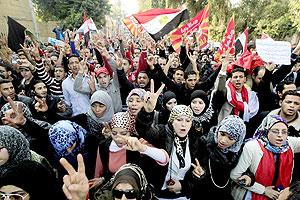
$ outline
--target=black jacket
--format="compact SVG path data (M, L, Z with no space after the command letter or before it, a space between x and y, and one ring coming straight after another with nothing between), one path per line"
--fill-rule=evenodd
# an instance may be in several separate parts
M165 125L157 125L152 127L151 125L153 121L154 112L148 113L143 109L137 114L136 125L136 129L139 135L150 143L157 148L161 148L167 151L168 155L171 155L172 150L174 142L174 133L171 126L169 124ZM180 182L182 186L181 194L177 194L166 191L161 191L166 175L168 171L168 165L165 166L149 166L143 171L151 171L152 174L155 174L155 176L150 177L148 181L153 184L156 193L159 197L170 198L176 198L181 196L185 196L190 197L193 189L194 185L199 179L192 175L193 166L185 175L184 179ZM193 129L191 129L188 136L189 140L189 148L192 162L195 162L195 158L199 159L201 154L199 146L199 138L195 133Z

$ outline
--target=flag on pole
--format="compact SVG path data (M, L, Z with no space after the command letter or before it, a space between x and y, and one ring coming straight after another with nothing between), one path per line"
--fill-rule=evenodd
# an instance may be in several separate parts
M77 33L81 33L85 34L89 32L90 31L97 31L97 29L92 19L90 18L86 20L80 27L76 32Z
M142 25L146 32L148 32L154 40L158 40L179 26L180 23L189 18L189 16L188 12L186 8L182 9L160 9L154 8L156 9L151 9L144 12L138 13L133 15L138 22Z
M21 48L20 44L24 45L23 44L25 40L25 32L26 28L22 25L10 17L8 15L8 22L7 20L8 26L8 44L9 48L16 52Z
M90 18L86 20L76 32L76 34L83 34L85 40L85 44L87 48L90 44L89 43L90 39L90 35L91 31L97 31L97 29L92 19Z
M180 46L182 42L182 37L183 35L190 36L192 33L197 32L197 41L199 38L199 43L201 39L203 42L206 38L206 43L207 41L208 27L208 9L209 9L208 5L203 9L193 18L188 22L182 26L178 28L173 32L170 35L170 40L175 51L178 53L180 49Z
M137 38L142 31L144 30L143 28L133 16L132 14L131 16L129 16L123 19L123 22L124 24L135 38Z
M243 33L236 39L235 44L235 55L242 54L243 54L247 51L248 43L248 26Z
M208 43L208 36L209 20L208 9L209 11L209 6L207 5L204 9L202 17L202 20L197 32L196 31L196 36L197 42L199 46L200 49L203 49Z
M235 32L234 17L232 16L229 22L222 41L215 57L216 60L219 61L223 53L224 53L228 50L230 50L230 52L229 53L233 55L235 54L235 44L234 46L235 40Z

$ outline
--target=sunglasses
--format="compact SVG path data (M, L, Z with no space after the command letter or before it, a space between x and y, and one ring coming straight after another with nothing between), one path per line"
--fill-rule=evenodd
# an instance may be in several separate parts
M121 199L123 196L124 194L126 198L129 199L133 199L137 198L137 193L133 190L134 189L125 191L114 189L112 192L114 198Z
M0 194L0 200L24 200L28 195L29 194L24 195L18 194Z

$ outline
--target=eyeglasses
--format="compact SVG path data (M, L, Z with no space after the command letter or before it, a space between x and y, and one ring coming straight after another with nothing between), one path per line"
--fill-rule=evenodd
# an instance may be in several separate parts
M29 195L27 194L22 194L24 195L18 194L7 194L1 193L0 196L0 200L25 200L25 198Z
M270 129L270 132L275 135L279 135L281 133L283 135L288 135L288 130L281 130L281 131L277 129Z
M125 191L114 189L113 189L112 193L114 198L116 198L121 199L123 196L124 194L126 198L129 199L133 199L137 198L137 193L133 190L134 189Z

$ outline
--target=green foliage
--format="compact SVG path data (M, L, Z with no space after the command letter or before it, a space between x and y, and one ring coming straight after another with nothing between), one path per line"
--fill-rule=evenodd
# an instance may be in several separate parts
M195 16L207 3L210 5L210 12L209 21L210 19L209 37L216 41L220 41L223 37L227 24L233 13L235 17L235 25L236 35L244 31L247 26L249 29L249 38L252 39L256 37L260 37L262 33L266 33L276 40L283 40L293 35L296 31L300 31L300 0L240 0L237 5L232 5L230 0L166 0L166 7L172 8L176 8L180 6L184 3L187 5L191 18ZM154 2L158 3L162 0L151 0Z
M290 8L289 13L290 15L289 16L291 20L292 21L294 26L297 27L298 31L300 31L300 0L290 0L289 7Z
M46 21L50 20L54 20L61 21L62 25L67 28L74 27L79 27L83 22L83 14L85 10L87 14L87 18L92 18L99 29L101 26L105 25L105 17L110 11L110 5L108 4L108 0L83 0L85 1L79 0L32 0L36 6L37 13L40 18Z

